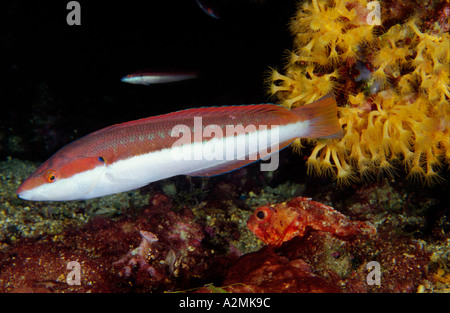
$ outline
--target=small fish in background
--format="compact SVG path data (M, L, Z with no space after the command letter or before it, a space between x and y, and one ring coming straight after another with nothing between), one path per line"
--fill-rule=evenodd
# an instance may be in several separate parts
M122 82L133 84L147 85L172 83L182 81L198 78L198 73L195 71L169 70L154 70L148 69L134 72L123 77L121 79Z
M210 0L195 0L196 4L209 16L215 19L220 19L220 17L218 13L217 14L217 9L212 5Z

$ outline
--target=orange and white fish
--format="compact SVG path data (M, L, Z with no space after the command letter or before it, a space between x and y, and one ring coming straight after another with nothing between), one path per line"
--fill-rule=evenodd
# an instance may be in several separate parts
M21 184L16 193L21 199L41 201L58 201L88 199L136 189L155 181L179 175L211 176L231 171L246 165L264 157L269 157L290 144L298 137L323 138L332 138L341 136L341 126L338 121L335 98L331 94L311 104L290 110L284 107L272 104L195 108L118 124L96 131L65 146L37 168L35 172Z

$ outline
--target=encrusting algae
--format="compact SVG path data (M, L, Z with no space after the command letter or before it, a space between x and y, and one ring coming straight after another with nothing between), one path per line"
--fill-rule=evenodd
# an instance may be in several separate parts
M339 182L350 182L382 174L392 175L395 167L403 162L410 179L423 181L429 184L440 179L437 171L446 164L450 164L450 136L449 37L448 16L450 12L448 0L428 4L395 2L375 2L380 6L381 25L377 25L371 17L374 12L368 1L314 0L302 2L289 27L294 37L294 48L282 73L272 70L269 93L276 96L280 104L289 108L305 105L333 91L338 98L340 122L345 132L342 139L307 140L315 146L308 160L308 172L320 175L334 175ZM297 138L295 147L301 147L301 141Z

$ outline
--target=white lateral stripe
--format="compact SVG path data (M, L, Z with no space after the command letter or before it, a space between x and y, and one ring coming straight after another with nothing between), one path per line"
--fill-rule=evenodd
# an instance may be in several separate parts
M265 156L278 150L280 143L299 137L305 137L308 131L309 121L304 121L286 125L282 125L273 130L265 130L247 133L236 136L225 137L218 139L214 138L207 142L198 142L147 153L135 156L106 165L100 165L94 168L74 175L68 178L58 180L53 183L41 185L30 190L23 191L19 197L28 200L40 200L59 201L88 199L123 192L139 188L151 182L178 175L199 172L205 169L210 170L240 160L255 160ZM196 155L201 155L200 159L194 159ZM179 155L179 159L173 157Z
M105 174L99 180L96 188L90 194L90 196L100 196L107 192L107 194L126 191L139 188L151 182L174 176L216 167L237 160L243 159L252 154L258 154L258 159L260 158L259 151L275 152L269 148L276 146L281 142L297 137L291 135L305 132L308 122L299 122L294 124L284 125L279 127L279 137L276 142L272 142L268 141L265 146L259 146L245 143L258 142L260 136L271 139L270 130L265 130L263 134L256 132L249 134L244 134L234 137L225 137L220 140L224 144L219 143L219 140L213 139L206 143L198 142L191 144L178 147L165 149L136 156L123 160L118 161L107 166ZM218 160L216 159L202 158L198 160L193 158L196 151L201 151L202 156L204 151L211 151L215 147L224 147L225 151L221 151L220 155L226 156L227 147L238 147L243 145L245 149L230 160L223 158ZM174 155L180 157L182 158L174 158Z

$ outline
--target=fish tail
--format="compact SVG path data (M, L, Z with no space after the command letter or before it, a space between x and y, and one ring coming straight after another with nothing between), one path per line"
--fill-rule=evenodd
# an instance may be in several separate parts
M333 94L329 92L329 94L310 104L293 109L292 112L299 116L302 120L309 121L308 130L302 137L313 138L341 138L343 135L342 129L337 116L337 107L336 100Z

